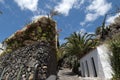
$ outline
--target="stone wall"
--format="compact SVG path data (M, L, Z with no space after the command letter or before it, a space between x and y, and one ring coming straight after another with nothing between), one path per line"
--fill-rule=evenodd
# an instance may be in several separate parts
M35 43L31 45L21 48L11 53L5 55L0 58L1 63L0 66L0 75L2 72L4 68L6 70L4 75L3 79L8 80L17 80L17 76L18 76L20 71L21 71L20 76L20 80L29 80L29 78L38 78L33 80L44 80L51 75L56 75L56 54L55 54L56 52L53 47L51 47L49 43L43 42L38 42L36 43ZM38 66L36 69L37 64Z
M51 19L46 17L42 17L37 20L27 25L23 29L16 32L3 42L7 44L6 51L5 49L1 56L0 54L0 75L2 75L3 73L2 79L5 80L44 80L47 78L52 75L56 75L57 62L56 55L57 48L56 43L57 45L56 30L56 22Z

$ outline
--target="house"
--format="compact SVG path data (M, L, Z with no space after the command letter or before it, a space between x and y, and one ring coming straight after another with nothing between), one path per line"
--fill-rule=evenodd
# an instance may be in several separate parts
M110 80L112 77L113 72L111 67L110 62L109 56L111 53L108 48L107 44L103 44L97 47L97 48L86 54L80 59L80 67L81 77L88 77L95 78L95 77L100 79L101 80Z

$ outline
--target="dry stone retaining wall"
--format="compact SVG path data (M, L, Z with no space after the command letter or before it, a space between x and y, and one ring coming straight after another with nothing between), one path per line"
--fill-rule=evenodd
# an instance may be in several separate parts
M2 72L4 68L5 70L5 71L3 79L6 80L17 80L17 77L19 74L20 73L20 80L30 80L30 78L34 78L36 80L44 80L51 75L56 75L56 58L55 54L56 56L54 49L53 51L54 47L53 49L49 44L50 43L42 42L38 42L34 44L32 44L32 45L21 48L11 53L7 54L4 56L0 58L1 63L0 68L0 72L1 70L0 75ZM37 69L35 69L36 65L39 65ZM21 71L21 73L19 72Z
M4 56L0 56L0 75L1 75L3 80L18 80L17 78L19 78L19 80L45 80L47 78L51 75L56 75L57 60L56 57L57 45L56 47L57 42L56 37L57 37L56 30L56 22L49 18L45 17L42 17L37 20L38 21L33 21L33 22L27 25L23 29L18 31L11 36L3 42L7 44L6 48L2 54Z

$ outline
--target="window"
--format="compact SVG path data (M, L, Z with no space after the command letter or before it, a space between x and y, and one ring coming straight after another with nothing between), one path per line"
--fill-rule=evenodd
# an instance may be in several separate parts
M89 69L87 59L86 62L86 66L88 78L90 76L89 71Z
M95 77L97 77L97 73L95 65L94 58L92 57L91 59L93 68L94 76Z

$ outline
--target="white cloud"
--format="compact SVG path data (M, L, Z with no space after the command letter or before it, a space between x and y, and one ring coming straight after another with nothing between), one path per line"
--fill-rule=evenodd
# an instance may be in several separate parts
M79 9L80 8L83 3L84 5L85 0L77 0L74 5L74 8Z
M118 17L120 14L120 13L118 14L117 14L113 16L109 16L106 21L108 26L110 23L114 23L114 19Z
M70 15L69 14L69 11L73 8L77 9L81 8L81 7L85 2L85 0L61 0L61 2L60 2L55 6L55 10L65 15L66 16ZM89 1L91 0L87 0ZM54 1L55 0L53 0L53 1Z
M26 10L27 9L31 11L36 11L37 9L38 4L38 0L14 0L22 10Z
M111 7L111 3L109 3L105 0L93 0L90 4L90 5L86 7L86 9L87 13L84 21L79 24L84 25L87 23L85 22L90 22L96 20L98 17L103 16L110 10L112 6Z
M86 16L86 20L89 21L94 21L97 17L99 15L95 14L93 15L92 13L88 13Z
M74 4L77 0L62 0L56 7L55 5L55 10L67 16L68 15L70 10L72 9Z

